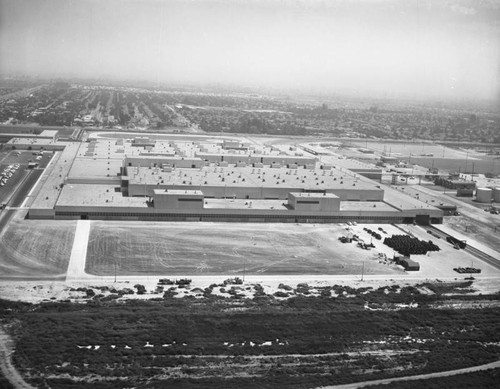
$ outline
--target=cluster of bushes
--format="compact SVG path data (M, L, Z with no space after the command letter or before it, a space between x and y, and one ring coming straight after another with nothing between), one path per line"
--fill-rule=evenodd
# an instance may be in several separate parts
M192 280L190 279L186 279L172 280L167 278L165 279L159 279L158 284L161 285L170 285L187 286L191 284Z
M109 299L118 298L124 295L129 294L134 294L134 290L129 288L117 289L113 287L103 286L92 286L88 288L84 287L70 288L70 291L75 292L81 292L85 293L87 298L100 299ZM103 292L109 292L112 294L105 297ZM101 292L102 293L96 293L95 289Z
M239 285L243 284L243 280L241 278L237 277L233 278L232 278L224 280L223 284L224 286L231 285Z
M401 254L407 256L411 254L420 255L424 255L431 251L438 251L441 249L431 241L422 241L417 238L406 235L393 235L384 239L384 244L385 244Z
M396 348L406 336L418 339L430 339L425 343L412 343L411 348L419 351L414 354L399 356L390 363L404 366L415 365L413 372L418 372L422 355L429 364L424 368L425 372L440 370L444 363L454 368L468 366L498 359L498 347L484 347L482 342L498 342L500 331L499 311L494 309L472 310L439 310L419 309L395 311L341 311L326 304L319 306L310 303L315 301L302 296L294 299L304 304L291 303L292 299L275 306L266 304L260 310L226 311L228 307L234 307L234 303L205 305L181 299L174 302L132 302L104 307L68 307L66 312L60 312L53 303L41 311L37 309L17 318L22 322L15 358L17 365L31 370L32 374L59 374L63 363L68 362L74 376L80 377L96 374L111 376L129 374L132 381L155 373L155 369L179 365L179 355L208 355L218 354L230 356L263 354L267 355L284 354L349 353L358 349L363 342L389 338ZM368 357L347 364L345 374L333 374L332 378L345 382L356 371L373 368L375 372L367 375L386 374L383 370L384 360L373 360ZM320 362L313 365L305 363L297 368L309 380L324 376ZM205 362L202 358L181 358L186 368L198 367ZM78 344L102 345L100 351L76 350ZM288 366L283 362L283 368L278 364L273 365L273 375L287 374ZM327 361L329 366L342 365L343 358L340 354ZM247 346L251 341L259 344L273 340L271 347L261 348ZM223 342L246 346L228 348ZM143 348L146 342L154 344L154 348ZM168 342L172 347L157 347ZM276 345L278 337L284 345ZM124 345L132 346L130 350L124 349ZM164 386L170 386L171 382L167 380ZM110 345L117 345L117 349L111 349ZM212 377L222 381L225 377ZM89 365L84 369L79 368L84 364Z

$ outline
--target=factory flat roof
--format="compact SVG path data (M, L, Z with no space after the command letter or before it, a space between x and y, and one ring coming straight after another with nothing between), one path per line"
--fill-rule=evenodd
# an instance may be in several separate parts
M120 173L120 169L122 166L122 161L115 159L91 158L82 158L79 157L75 158L68 176L74 178L103 177L116 177Z
M275 151L269 152L268 153L262 152L253 152L245 151L237 152L234 150L228 150L234 152L197 152L196 155L201 158L207 158L211 156L238 156L258 158L274 158L278 163L282 157L283 160L292 158L298 160L309 161L316 158L311 156L298 155L294 154L286 154Z
M119 158L123 158L123 153L129 157L136 156L145 156L175 155L181 157L192 158L197 155L207 158L214 155L239 155L246 156L251 155L257 157L292 157L300 159L305 159L311 157L304 157L302 152L300 152L295 149L280 148L273 146L253 145L249 145L248 150L223 149L221 143L198 142L157 140L151 135L149 140L154 141L154 146L137 146L132 143L131 139L115 139L97 138L85 144L85 148L79 156L89 156Z
M338 198L338 196L337 196L332 193L328 193L300 192L290 192L290 195L292 195L296 197L302 197L307 198L305 197L322 198Z
M69 184L64 186L57 202L57 206L96 206L119 207L147 207L147 198L141 197L124 197L120 191L116 191L117 186L111 185L76 184L75 184Z
M389 187L386 187L384 193L384 201L399 209L403 210L426 209L426 210L437 209L436 207L430 204L426 203L403 192Z
M28 137L23 138L18 136L18 137L10 139L8 143L6 144L23 145L46 145L55 144L56 142L51 138Z
M49 137L53 138L58 134L58 130L49 130L45 129L37 136L40 137Z
M165 189L155 189L152 191L156 194L164 194L166 193L176 195L181 195L183 194L188 195L203 195L203 192L199 190L185 190Z
M437 207L456 208L456 206L446 201L443 197L438 194L435 196L430 195L418 189L418 186L414 185L407 185L403 186L393 186L393 188L402 192L414 198L419 200L424 203Z
M230 167L204 167L199 169L183 168L177 168L168 173L160 168L127 167L127 173L130 184L143 185L155 185L159 183L163 185L210 186L245 187L266 187L295 189L334 190L344 189L357 190L381 190L378 185L369 181L359 179L351 174L333 169L328 171L319 169L288 169L284 167L278 168L265 167L263 168L241 167L228 166Z
M204 209L252 209L275 210L288 210L288 208L284 205L283 201L277 200L259 200L229 199L205 199Z
M66 146L63 151L55 152L53 159L44 172L41 179L43 183L31 207L41 209L52 209L55 205L60 193L60 186L64 183L66 176L67 176L74 158L78 150L79 144L70 142L66 143L58 142Z
M340 201L340 211L373 211L394 212L398 212L400 211L393 207L391 205L381 201Z

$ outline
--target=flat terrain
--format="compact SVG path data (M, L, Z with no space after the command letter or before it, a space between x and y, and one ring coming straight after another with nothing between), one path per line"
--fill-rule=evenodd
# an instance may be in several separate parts
M89 137L90 139L94 138L117 139L124 138L124 139L137 137L138 136L148 136L153 139L158 140L192 141L213 142L224 140L234 140L234 137L226 136L209 135L209 136L200 135L180 134L166 134L154 132L153 133L149 132L148 133L140 132L123 132L119 131L113 132L107 131L101 132L100 131L96 132L90 133Z
M413 156L418 156L424 154L433 154L434 157L439 158L465 158L467 153L464 151L458 150L428 142L382 142L372 141L368 142L362 141L353 141L348 143L350 144L362 148L368 149L380 153L384 152L401 155L406 157ZM469 158L471 158L472 154L469 154Z
M455 277L454 267L469 266L475 258L469 253L455 250L451 245L428 234L425 229L414 226L397 227L392 225L383 225L382 240L377 240L364 231L365 227L378 231L379 225L360 225L349 227L345 225L281 224L199 223L170 223L138 222L125 224L113 221L92 221L89 239L85 272L98 276L111 276L116 271L119 276L146 275L345 275L388 276L429 277ZM407 232L425 241L433 239L442 250L428 255L413 255L413 259L421 263L421 271L405 273L402 267L380 259L379 254L392 258L394 251L383 243L384 237ZM346 235L348 228L367 243L373 242L375 249L365 250L358 247L356 242L343 244L337 239L342 235ZM482 276L500 276L499 271L487 265L476 263L482 270Z
M457 251L447 242L427 233L425 228L416 226L373 225L361 224L349 227L347 225L210 223L188 222L182 223L99 221L89 221L90 235L80 238L87 251L75 264L74 279L99 280L104 276L112 281L115 271L118 276L137 280L151 276L215 276L222 277L245 276L298 277L307 282L321 278L349 276L359 279L362 273L366 279L425 279L462 277L452 268L474 266L482 270L477 279L500 277L500 271L482 262L471 254L462 250ZM0 217L0 279L56 279L65 278L74 244L77 221L24 220L25 211L4 210ZM420 263L420 271L406 273L402 267L380 257L392 258L395 252L382 242L386 236L410 234L424 241L432 240L442 250L424 255L412 255L412 259ZM371 242L376 246L370 250L361 249L355 241L343 244L337 238L350 232L357 235L367 243ZM382 240L375 239L366 232L365 227L381 233Z
M76 221L24 220L18 216L13 218L7 226L4 232L0 234L0 278L57 278L65 275L73 242ZM2 219L11 215L4 214Z
M363 261L362 251L353 244L344 245L338 241L339 235L346 232L340 225L319 226L307 225L217 223L153 223L141 222L125 224L120 222L100 221L93 221L90 234L86 270L89 274L102 275L113 275L115 262L120 275L141 274L200 274L261 274L360 274ZM373 274L394 274L401 273L400 269L386 267L373 260L365 265L365 272Z

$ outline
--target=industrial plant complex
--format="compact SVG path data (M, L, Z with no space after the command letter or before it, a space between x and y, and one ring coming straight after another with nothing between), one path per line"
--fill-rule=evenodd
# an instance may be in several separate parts
M404 194L368 177L377 177L376 170L364 168L356 161L334 156L322 159L307 147L288 145L261 145L234 138L208 138L189 142L185 137L175 140L141 136L130 138L106 136L92 138L86 142L67 142L57 140L56 133L52 136L13 138L6 144L7 148L19 150L39 150L54 154L40 180L37 192L29 207L28 217L32 219L93 219L114 220L279 222L298 223L333 223L351 221L385 223L412 223L425 224L442 222L443 210L434 205Z

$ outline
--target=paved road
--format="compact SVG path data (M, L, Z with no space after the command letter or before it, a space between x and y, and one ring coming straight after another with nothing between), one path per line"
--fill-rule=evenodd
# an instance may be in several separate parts
M29 174L21 184L16 191L9 201L8 206L15 207L20 207L31 190L33 186L37 181L43 172L43 169L35 169L31 171L30 170Z

